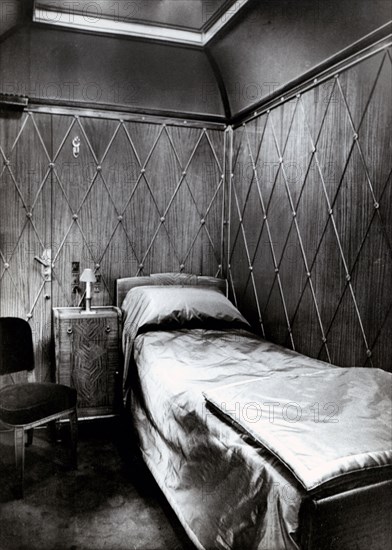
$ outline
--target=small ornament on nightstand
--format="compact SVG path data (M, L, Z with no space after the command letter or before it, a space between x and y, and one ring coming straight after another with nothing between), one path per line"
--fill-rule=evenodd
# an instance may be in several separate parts
M95 311L91 310L91 285L96 282L96 278L94 273L92 269L86 268L83 272L80 278L80 282L86 282L86 292L85 297L86 305L86 309L82 311L82 313L95 314Z

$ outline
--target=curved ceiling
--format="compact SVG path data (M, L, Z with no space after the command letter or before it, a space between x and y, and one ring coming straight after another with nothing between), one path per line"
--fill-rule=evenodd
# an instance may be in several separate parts
M380 38L378 28L385 37L391 32L391 25L386 25L391 18L391 4L389 0L372 0L370 10L368 0L261 0L253 5L237 20L228 29L224 29L209 47L211 53L218 67L228 98L231 115L235 116L266 101L296 80L314 71L328 60L332 65L334 57L348 54L347 49L357 42L357 49L363 48L359 41L373 32L374 38L368 36L369 40Z
M149 114L160 114L209 120L212 116L216 121L224 122L225 118L220 91L214 74L205 52L200 49L180 47L170 44L124 39L112 36L99 36L89 33L70 32L63 29L32 25L18 30L0 45L0 93L28 96L32 102L43 101L52 104L72 104L76 106L100 107L135 112L143 111Z
M161 111L168 114L229 121L269 99L271 95L312 71L363 38L381 28L384 36L392 31L385 24L391 17L390 0L372 0L371 11L368 0L192 0L97 0L24 0L8 0L0 3L0 92L22 94L43 100L70 101L69 89L75 102L84 103L96 96L96 103L131 110ZM68 18L79 16L85 21L94 20L94 8L99 14L97 25L105 21L143 27L143 34L123 37L108 29L101 33L97 27L84 32L57 21L63 28L56 27L55 21L31 25L32 15L40 9L50 10L51 18L59 8L68 9Z

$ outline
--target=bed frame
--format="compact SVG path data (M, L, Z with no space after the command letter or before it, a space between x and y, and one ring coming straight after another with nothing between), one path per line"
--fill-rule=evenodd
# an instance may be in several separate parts
M383 550L390 547L392 539L392 472L388 471L385 479L385 472L381 478L376 472L371 479L367 477L367 484L349 490L342 488L310 495L303 502L300 513L300 546L302 550ZM136 286L163 285L200 285L218 288L226 294L228 287L226 280L203 276L192 275L181 273L166 273L139 277L133 277L118 279L116 286L116 305L120 307L128 291Z

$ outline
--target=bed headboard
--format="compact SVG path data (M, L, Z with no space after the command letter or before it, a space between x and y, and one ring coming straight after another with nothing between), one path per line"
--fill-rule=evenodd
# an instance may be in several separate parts
M221 279L210 276L200 276L182 273L163 273L159 274L152 274L148 276L132 277L117 279L116 284L116 305L120 307L126 295L130 289L140 286L159 285L199 285L216 287L227 295L227 291L228 287L226 279Z

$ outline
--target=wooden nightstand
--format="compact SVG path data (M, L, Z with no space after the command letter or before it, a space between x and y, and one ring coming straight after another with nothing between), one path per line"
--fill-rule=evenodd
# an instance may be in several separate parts
M118 413L121 406L121 376L122 372L121 351L121 310L116 307L98 307L92 308L95 314L87 314L80 308L72 307L53 308L56 358L56 382L76 388L78 395L78 418L86 418L106 416Z

